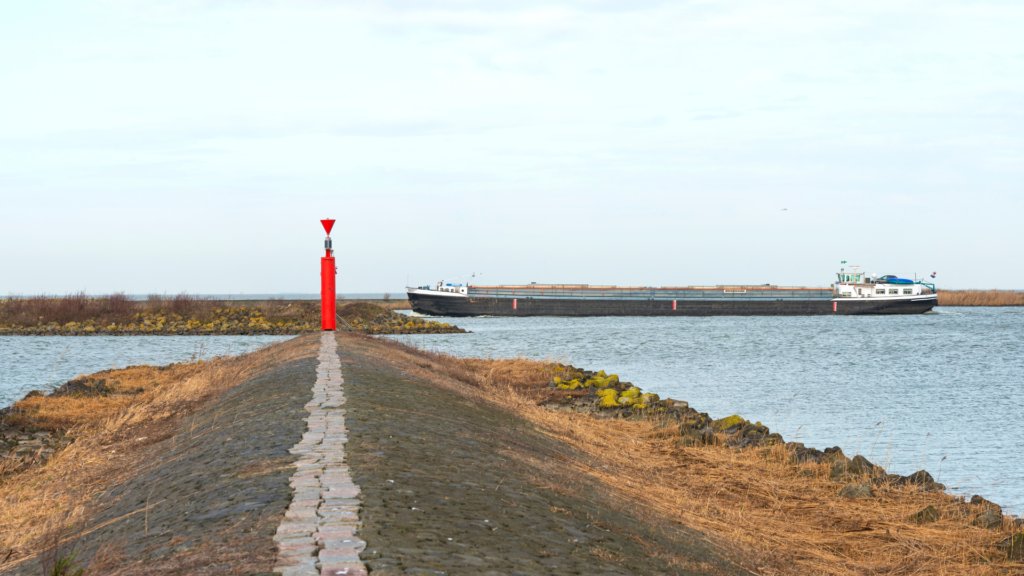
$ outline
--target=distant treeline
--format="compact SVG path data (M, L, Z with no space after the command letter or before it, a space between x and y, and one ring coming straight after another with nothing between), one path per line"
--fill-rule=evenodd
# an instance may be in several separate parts
M1005 290L938 290L938 306L1024 306L1024 292Z

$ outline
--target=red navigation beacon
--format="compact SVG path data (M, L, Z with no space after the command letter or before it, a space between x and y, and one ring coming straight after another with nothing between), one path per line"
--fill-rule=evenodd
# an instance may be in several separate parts
M323 219L321 222L327 234L325 241L326 256L321 259L321 290L322 312L322 331L334 331L336 327L336 269L330 233L335 223L335 219Z

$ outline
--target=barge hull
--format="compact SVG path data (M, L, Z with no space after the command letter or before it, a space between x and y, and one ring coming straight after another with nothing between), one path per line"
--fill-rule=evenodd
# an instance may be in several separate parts
M452 317L497 316L517 317L546 316L582 317L593 316L792 316L921 314L929 311L936 306L938 296L932 295L896 300L866 298L806 300L737 299L689 300L643 299L607 299L532 298L458 297L409 293L408 298L413 310L421 314Z

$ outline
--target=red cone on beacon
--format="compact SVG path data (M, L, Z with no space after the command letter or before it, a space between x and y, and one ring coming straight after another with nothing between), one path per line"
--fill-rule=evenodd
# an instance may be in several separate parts
M336 327L336 269L332 242L329 236L335 222L335 219L324 219L320 221L328 235L325 241L325 256L321 258L321 292L322 314L322 331L333 331Z

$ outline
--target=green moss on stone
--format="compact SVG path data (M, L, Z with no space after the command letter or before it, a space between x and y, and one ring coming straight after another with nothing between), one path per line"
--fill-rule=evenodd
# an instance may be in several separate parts
M746 420L736 414L728 417L712 421L712 427L717 430L724 430L737 425L741 425L746 423Z

